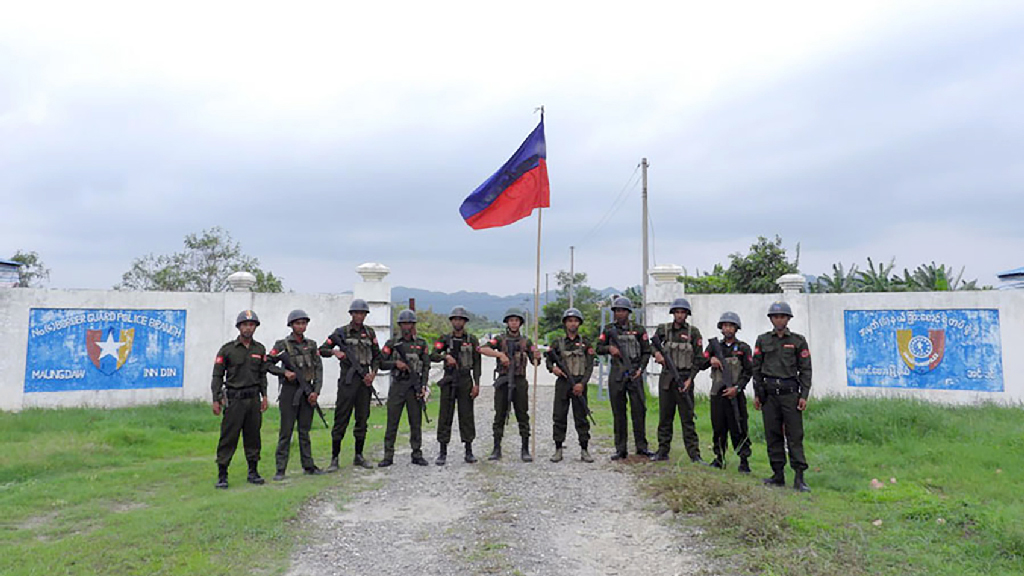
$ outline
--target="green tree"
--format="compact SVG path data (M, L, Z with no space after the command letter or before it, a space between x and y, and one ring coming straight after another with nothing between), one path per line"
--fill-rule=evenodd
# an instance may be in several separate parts
M906 289L905 285L900 281L899 277L892 274L895 265L893 257L888 264L878 264L877 268L869 256L867 259L868 265L867 269L858 272L859 291L864 292L889 292L902 291Z
M960 272L954 275L954 268L943 265L936 265L934 261L929 264L918 266L912 273L904 268L903 283L910 291L941 291L978 290L977 280L967 281L962 280L965 267L961 268Z
M576 273L575 277L573 306L580 310L584 318L584 322L580 329L581 334L593 341L599 333L600 328L599 324L600 316L599 303L603 298L601 294L586 284L587 275L583 273ZM564 312L569 306L568 299L568 292L569 272L561 271L556 274L558 285L556 293L558 297L543 307L539 323L541 337L537 339L543 343L550 342L553 337L565 335L561 320Z
M725 275L735 293L771 293L780 292L781 288L776 284L776 280L783 275L798 272L797 261L789 262L781 239L777 234L773 241L761 236L752 246L748 255L736 253L730 255L730 265Z
M831 275L818 276L816 283L810 286L812 292L823 293L839 293L858 292L860 287L860 282L857 275L857 265L852 265L849 270L844 270L843 264L839 263L832 266L833 270Z
M262 292L283 292L282 278L260 268L258 259L242 253L240 244L232 239L229 233L220 227L215 227L198 234L188 234L184 240L185 250L171 255L147 255L133 261L131 268L122 277L122 281L113 288L121 290L218 292L228 289L227 276L238 271L246 271L255 275L257 281L253 291Z
M724 267L720 264L716 264L711 272L706 271L702 273L697 269L695 276L679 276L678 280L684 283L686 292L694 294L707 294L730 293L735 291L728 276Z
M45 267L37 252L34 251L26 252L19 249L9 260L22 264L19 268L19 280L16 287L39 287L49 280L50 270Z

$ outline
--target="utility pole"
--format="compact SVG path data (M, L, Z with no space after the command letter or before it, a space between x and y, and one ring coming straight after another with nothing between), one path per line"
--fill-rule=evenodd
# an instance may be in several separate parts
M574 246L570 246L570 272L569 295L569 306L570 308L574 307L574 284L575 280L574 273Z
M549 273L545 273L545 306L547 306L549 302Z
M646 310L649 265L648 238L648 178L647 172L649 164L646 158L642 158L641 164L642 172L642 216L643 220L642 227L642 250L643 254L642 261L643 270L642 283L642 305Z

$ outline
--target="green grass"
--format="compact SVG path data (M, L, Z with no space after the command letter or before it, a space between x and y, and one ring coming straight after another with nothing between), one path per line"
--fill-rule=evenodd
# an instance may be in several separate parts
M730 460L731 469L724 472L686 464L676 423L672 465L637 467L651 492L674 511L696 515L717 547L717 553L743 573L772 574L839 574L1024 575L1024 505L1019 474L1024 466L1024 410L999 406L951 407L909 400L813 399L805 416L805 449L810 467L806 477L813 490L810 495L759 486L761 478L769 475L761 416L750 407L754 473L749 478L735 473L736 456ZM711 456L707 398L697 399L698 430L705 459ZM648 426L652 443L657 420L656 399L649 403ZM874 490L870 482L877 478L885 487ZM787 468L787 480L792 481L792 471Z
M302 476L296 436L293 440L288 482L272 483L279 414L274 406L264 415L260 472L269 480L263 487L246 484L246 463L240 442L230 469L230 488L225 491L212 488L216 477L215 452L220 423L206 403L171 403L154 406L111 410L85 409L32 410L0 414L0 575L57 574L225 574L282 573L300 527L294 521L300 508L310 497L326 489L344 484L354 471L344 467L341 475ZM330 458L330 435L316 418L312 435L314 459L323 468ZM372 409L367 447L378 457L386 412L380 408ZM342 462L352 461L351 423L342 450Z

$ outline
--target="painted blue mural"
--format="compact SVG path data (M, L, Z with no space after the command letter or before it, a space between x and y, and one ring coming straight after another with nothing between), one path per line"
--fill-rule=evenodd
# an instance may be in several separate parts
M999 315L996 309L947 309L939 310L845 310L846 359L848 387L880 387L1000 392L1004 390L1001 355Z
M61 309L33 308L29 314L29 329L24 391L28 393L79 390L99 390L183 387L186 310Z

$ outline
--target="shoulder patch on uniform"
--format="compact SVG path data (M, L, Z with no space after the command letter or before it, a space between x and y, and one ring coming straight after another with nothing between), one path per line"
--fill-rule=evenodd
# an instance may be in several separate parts
M223 364L224 362L224 357L220 355L218 355L215 360L215 364Z
M273 348L269 353L270 356L277 356L278 354L278 350L277 352L276 348Z
M259 358L261 359L264 357L260 354L251 354L251 357L255 358Z
M444 343L440 340L436 342L435 341L434 348L438 350L442 350L444 347Z
M806 358L810 357L810 353L808 349L804 349L801 353L800 355L802 358Z
M759 355L761 354L761 350L759 346L754 348L754 355Z
M382 353L386 355L391 353L390 347L386 344L383 348L382 351Z
M606 340L606 335L603 331L599 336L599 340L603 342L604 341Z
M595 353L595 352L594 348L590 347L592 348L588 348L586 353L589 355L594 355Z
M489 344L493 346L498 344L498 340L496 338L492 338L489 342Z

